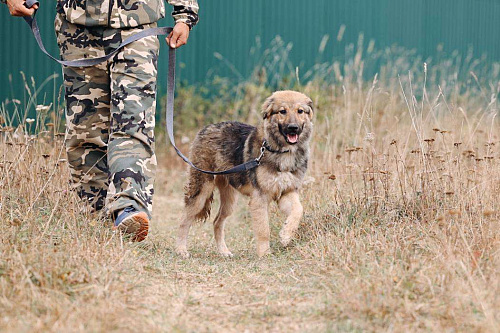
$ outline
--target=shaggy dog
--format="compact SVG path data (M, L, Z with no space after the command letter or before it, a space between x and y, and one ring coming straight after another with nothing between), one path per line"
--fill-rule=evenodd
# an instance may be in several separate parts
M277 91L264 102L262 109L263 122L258 128L238 122L224 122L207 126L198 133L191 147L191 161L198 167L205 170L222 171L257 158L263 153L260 164L257 168L242 173L220 176L207 175L190 167L188 183L185 188L185 210L179 228L176 249L177 253L188 258L187 241L189 229L194 220L207 220L209 215L215 187L220 191L220 208L214 222L214 232L218 250L221 255L229 257L233 255L226 246L224 235L224 225L227 218L233 212L238 192L250 197L250 209L258 256L261 257L270 252L270 229L268 219L268 206L271 201L277 201L280 210L288 216L279 234L282 245L287 247L299 225L303 212L298 192L302 185L307 168L309 155L309 143L313 128L313 109L311 99L302 93L291 91Z

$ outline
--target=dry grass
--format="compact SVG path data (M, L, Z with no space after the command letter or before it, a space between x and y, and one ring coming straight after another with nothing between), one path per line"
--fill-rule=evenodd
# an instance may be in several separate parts
M182 208L182 190L186 167L165 148L160 148L160 168L156 185L155 210L150 237L143 244L127 244L111 232L107 220L87 213L70 190L61 139L48 132L34 137L2 127L0 177L0 331L9 331L281 331L498 331L500 326L500 128L497 99L499 90L498 72L488 81L479 82L471 72L462 84L451 84L441 68L417 71L414 78L390 75L396 60L381 71L386 77L368 84L361 80L363 63L357 55L345 68L318 66L318 72L330 73L336 79L328 82L320 75L301 89L312 96L318 108L310 174L314 179L302 192L305 214L297 239L289 249L272 242L273 255L258 261L244 199L228 225L227 242L236 257L230 260L217 257L210 224L195 227L191 236L191 259L183 260L173 254L174 230ZM258 105L269 91L256 80L245 85L240 103L246 106L243 116L231 111L232 117L256 122ZM273 206L271 215L274 240L283 218ZM230 111L240 104L226 105Z

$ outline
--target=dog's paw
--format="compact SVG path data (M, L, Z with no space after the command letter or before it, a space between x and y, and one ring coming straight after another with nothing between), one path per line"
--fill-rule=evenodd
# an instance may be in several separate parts
M259 259L261 259L265 257L269 256L273 253L269 250L267 251L266 251L262 253L257 253Z
M261 258L267 255L269 255L271 254L271 250L269 246L265 246L267 247L258 247L257 250L257 254L259 258Z
M289 246L293 238L292 236L286 233L282 232L281 231L279 235L280 237L280 242L283 247L285 247Z
M281 245L284 247L288 247L290 244L292 240L291 236L286 238L282 237L280 240Z
M228 250L224 251L219 251L219 255L225 258L232 258L235 256Z
M176 249L176 254L185 259L188 259L190 256L189 252L185 249Z

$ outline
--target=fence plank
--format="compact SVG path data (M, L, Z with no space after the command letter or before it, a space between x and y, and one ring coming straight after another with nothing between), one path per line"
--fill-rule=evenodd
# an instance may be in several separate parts
M180 70L180 77L190 83L202 82L215 70L222 75L235 75L225 63L213 56L217 51L243 76L249 75L255 62L255 50L261 53L276 35L280 35L286 43L292 42L294 46L291 56L294 64L300 65L302 73L319 59L318 48L322 37L329 34L330 40L322 60L343 56L346 44L357 42L360 32L365 34L365 43L372 38L379 48L396 44L416 50L425 57L436 55L437 44L442 44L446 52L457 50L464 53L472 46L476 55L487 53L489 61L500 61L500 44L497 39L500 29L500 2L496 0L362 0L339 1L319 0L304 1L294 0L257 0L251 1L211 0L201 1L200 22L193 32L189 45L180 51L179 58L185 65ZM42 55L21 19L9 17L6 6L0 6L0 30L2 45L0 53L0 101L14 97L21 99L25 97L20 71L32 76L38 84L53 73L61 74L60 68ZM54 6L50 5L43 3L38 15L44 40L53 54L58 54L53 30ZM161 52L159 93L163 93L166 80L165 71L167 53L164 45ZM346 27L343 41L336 42L338 30L343 23ZM159 24L166 25L171 24L171 18L166 18ZM256 37L260 38L263 47L257 48ZM50 89L46 89L47 99L54 93ZM13 83L9 83L9 74L13 75Z

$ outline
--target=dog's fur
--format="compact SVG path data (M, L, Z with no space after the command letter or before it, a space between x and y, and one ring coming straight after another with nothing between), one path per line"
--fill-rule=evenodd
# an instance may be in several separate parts
M226 219L232 212L239 192L250 197L250 209L257 246L257 253L260 258L270 252L269 240L270 234L268 219L268 206L271 201L276 201L280 209L288 216L280 234L281 243L285 246L289 244L299 225L303 212L298 192L302 184L307 167L309 155L309 143L313 128L313 109L311 99L302 93L291 91L277 91L265 101L262 107L263 122L258 128L238 122L226 122L209 125L200 131L193 142L190 155L193 163L202 169L220 171L225 170L258 157L264 140L268 141L269 149L265 151L259 167L243 173L221 176L208 175L191 168L189 172L189 178L185 191L185 210L179 227L176 252L188 258L187 241L189 229L193 221L207 219L209 215L215 187L219 190L221 203L219 211L214 221L214 233L219 253L224 256L232 256L224 241L224 224Z

